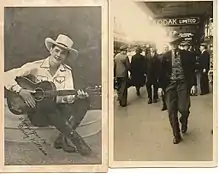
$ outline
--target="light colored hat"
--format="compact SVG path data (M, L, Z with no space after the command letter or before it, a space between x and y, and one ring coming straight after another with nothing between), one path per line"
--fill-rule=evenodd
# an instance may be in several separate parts
M172 43L178 43L182 42L183 38L179 36L179 34L178 33L174 33L172 37L171 38L170 43L174 44Z
M56 39L56 40L51 39L53 38L46 38L45 41L46 48L50 51L51 47L54 45L55 45L69 51L72 54L76 57L78 57L78 52L77 50L73 48L74 43L68 36L61 34L59 34L57 38Z

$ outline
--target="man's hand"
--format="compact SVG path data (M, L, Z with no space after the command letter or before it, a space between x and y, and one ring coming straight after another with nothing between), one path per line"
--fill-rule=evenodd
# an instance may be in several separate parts
M191 91L191 92L192 95L196 95L197 93L197 87L196 86L192 86Z
M25 89L21 89L19 93L19 94L24 100L24 101L27 105L28 106L34 108L36 105L36 103L32 95L31 96L31 92L35 92L30 90Z
M206 69L203 69L203 73L206 73Z
M88 93L83 91L84 90L78 90L77 93L78 98L82 99L87 98L89 97Z

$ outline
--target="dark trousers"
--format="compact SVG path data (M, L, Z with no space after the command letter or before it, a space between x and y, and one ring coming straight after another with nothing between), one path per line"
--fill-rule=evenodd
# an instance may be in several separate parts
M140 95L140 90L141 86L139 85L137 85L135 86L137 95Z
M47 107L49 108L53 108L49 110L38 110L31 113L28 113L28 116L32 124L36 126L45 126L52 125L56 127L56 129L60 131L60 133L59 138L62 134L63 135L69 139L77 148L80 153L83 153L84 149L86 151L90 151L90 147L86 144L82 138L75 130L81 122L89 108L89 99L79 99L74 102L75 103L69 104L55 104L54 107Z
M153 87L153 99L158 99L158 84L155 82L151 83L153 82L147 82L146 85L148 96L149 99L152 99L152 85Z
M202 72L200 78L200 83L201 93L205 94L208 93L209 93L209 84L208 73L207 72L205 73Z
M172 128L173 134L176 137L180 136L180 132L178 118L178 112L182 113L181 114L181 116L180 120L183 125L187 125L188 121L189 112L190 104L190 91L187 85L184 81L185 80L181 80L177 81L171 81L169 85L167 86L165 95L168 112L169 116L169 120Z
M165 98L166 93L164 88L162 88L162 92L161 95L163 104L163 108L166 108L167 107L166 103Z
M128 78L126 77L117 77L118 91L118 99L121 106L126 106L127 104L127 96L128 92L127 90L128 86L127 82L128 84Z

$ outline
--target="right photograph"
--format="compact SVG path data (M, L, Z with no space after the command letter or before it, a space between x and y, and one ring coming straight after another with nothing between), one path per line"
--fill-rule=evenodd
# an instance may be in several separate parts
M211 162L215 160L214 155L217 151L214 145L216 137L217 131L215 127L213 106L215 102L213 88L215 82L213 79L213 71L216 72L215 55L213 57L213 51L216 46L215 38L214 34L215 30L215 21L213 13L215 5L213 1L144 1L125 1L117 2L113 1L112 9L113 15L113 48L114 90L113 108L114 112L113 123L113 145L112 166L118 166L116 162L128 166L134 166L132 162L146 161L207 162Z

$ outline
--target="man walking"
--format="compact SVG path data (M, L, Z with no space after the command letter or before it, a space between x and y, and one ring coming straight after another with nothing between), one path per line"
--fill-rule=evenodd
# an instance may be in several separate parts
M133 57L132 55L131 64L131 78L132 86L133 84L136 88L136 92L137 96L140 96L140 88L145 85L145 78L146 80L145 73L145 58L142 54L141 56L142 50L139 46L138 48L137 46L136 53Z
M121 46L120 49L121 52L115 56L114 61L114 68L115 76L117 80L118 90L118 98L120 106L124 107L127 106L127 98L128 78L128 72L130 69L130 63L129 59L127 55L127 47L125 46Z
M146 55L146 70L147 80L146 85L148 96L148 104L151 104L152 102L152 98L153 98L153 102L156 103L158 99L158 87L159 69L159 64L160 64L157 53L155 48L150 48L150 53ZM152 85L153 87L153 97L152 95Z
M180 119L181 125L181 129L182 133L186 133L188 126L188 122L190 103L190 88L192 93L196 93L197 88L196 85L195 67L195 63L190 57L188 51L178 49L181 39L176 33L172 39L170 43L172 49L164 55L162 62L162 72L165 74L162 76L163 86L165 90L165 97L169 116L169 120L172 128L174 138L173 139L173 144L178 144L182 140L180 132L179 124L178 119L178 112L182 113Z

